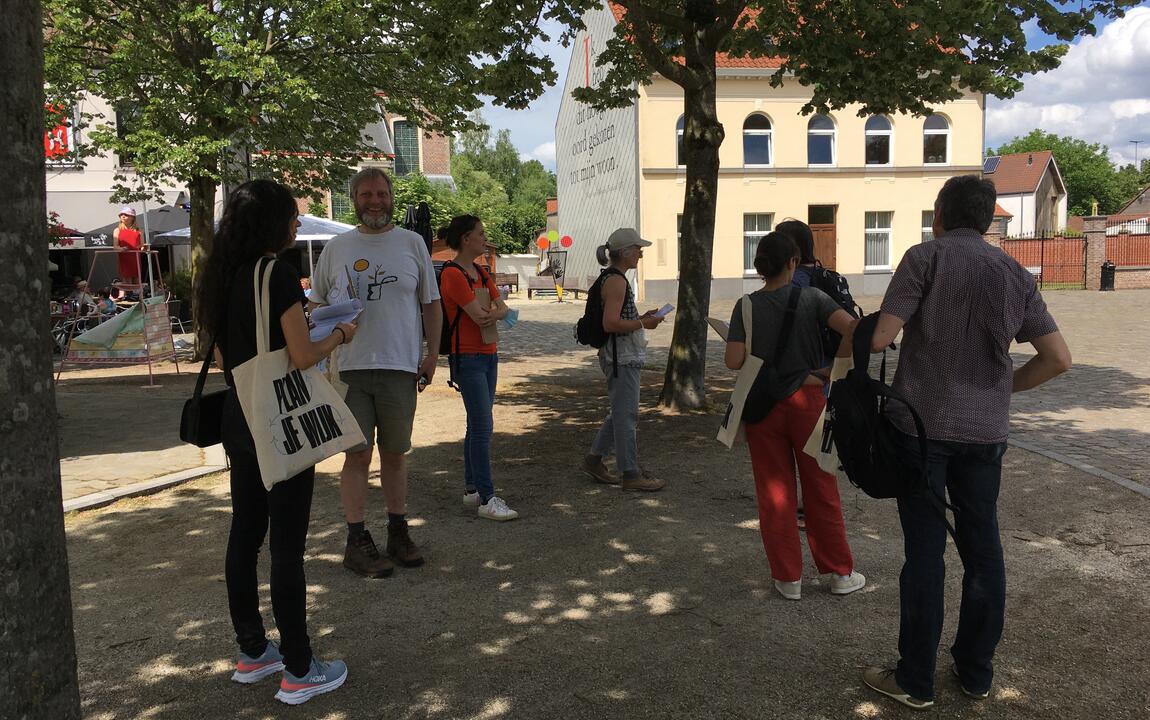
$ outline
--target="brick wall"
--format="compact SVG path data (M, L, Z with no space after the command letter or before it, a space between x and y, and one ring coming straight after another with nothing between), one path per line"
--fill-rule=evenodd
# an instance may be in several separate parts
M1150 289L1150 267L1144 268L1117 268L1115 275L1115 290L1138 289Z
M426 175L450 175L450 139L440 133L434 133L429 136L425 134L421 138L422 155L421 160L422 172Z

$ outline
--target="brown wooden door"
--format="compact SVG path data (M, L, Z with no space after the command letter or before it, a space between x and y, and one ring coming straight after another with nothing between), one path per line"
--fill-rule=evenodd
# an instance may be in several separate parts
M810 227L814 237L814 250L815 256L827 269L836 269L837 234L835 224L812 224Z

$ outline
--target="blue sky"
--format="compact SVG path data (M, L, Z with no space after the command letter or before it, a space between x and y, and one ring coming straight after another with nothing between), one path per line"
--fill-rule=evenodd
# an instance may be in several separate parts
M1135 145L1129 140L1144 140L1139 147L1139 158L1150 158L1150 0L1118 20L1099 25L1098 36L1076 40L1058 69L1026 79L1026 88L1010 100L989 99L987 111L987 144L994 148L1035 128L1109 146L1112 159L1121 163L1134 162ZM506 128L522 157L538 159L551 170L555 168L554 131L570 50L553 41L536 48L554 58L559 81L526 110L512 111L488 104L482 112L494 131ZM1050 41L1031 26L1027 35L1034 47Z

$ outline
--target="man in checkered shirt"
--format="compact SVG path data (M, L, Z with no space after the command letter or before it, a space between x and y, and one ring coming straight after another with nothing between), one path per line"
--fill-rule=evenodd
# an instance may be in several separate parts
M1005 603L1005 570L997 517L1002 458L1007 446L1011 393L1033 388L1069 369L1072 361L1066 344L1047 308L1030 272L982 237L992 221L997 194L993 183L973 175L948 179L936 199L933 229L937 240L912 247L904 256L886 293L871 348L880 352L903 330L902 348L893 385L921 415L928 439L927 478L935 494L947 493L955 511L957 543L964 567L962 598L951 669L965 695L986 698L993 680L993 655L1002 633ZM904 537L905 560L900 577L900 659L895 669L868 668L862 677L868 686L910 707L921 710L933 705L936 657L944 619L944 554L947 533L943 518L924 497L898 498L898 509ZM924 461L908 413L891 412L898 448L908 472L920 472ZM1037 355L1016 369L1009 354L1012 341L1032 344Z

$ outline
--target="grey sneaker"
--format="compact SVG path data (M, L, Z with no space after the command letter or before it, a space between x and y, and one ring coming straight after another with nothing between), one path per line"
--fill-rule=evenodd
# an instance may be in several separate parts
M581 464L581 470L597 482L612 485L617 485L621 482L616 476L612 475L601 459L594 456L588 455L583 460Z
M630 490L651 492L660 490L665 486L665 482L661 479L655 477L646 470L641 468L639 472L630 472L624 473L621 483L622 490Z
M341 686L347 679L348 671L345 662L338 660L325 664L313 658L308 671L303 677L297 677L287 670L283 672L280 689L275 696L276 699L290 705L299 705L317 695L333 691Z
M910 708L917 710L924 710L934 705L933 699L927 700L916 698L905 692L898 684L894 669L886 669L875 667L869 667L863 673L862 678L864 683L873 690L885 695Z
M278 646L273 642L269 641L263 654L257 658L253 658L241 652L238 656L234 672L231 679L236 682L244 684L251 684L284 669L283 658Z
M982 692L975 692L968 689L962 679L957 667L957 665L952 663L951 668L952 673L959 683L960 688L965 695L973 699L986 699L989 695L989 689Z

